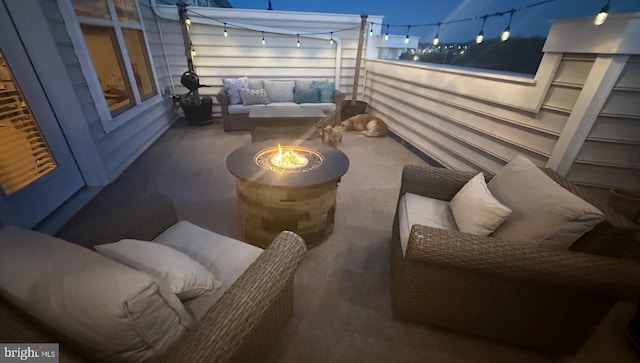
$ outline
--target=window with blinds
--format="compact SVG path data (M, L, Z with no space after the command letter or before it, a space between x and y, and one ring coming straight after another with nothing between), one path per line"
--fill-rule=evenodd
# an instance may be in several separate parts
M6 195L10 195L24 188L52 170L56 168L56 163L32 115L26 102L16 84L14 78L1 50L0 51L0 185Z

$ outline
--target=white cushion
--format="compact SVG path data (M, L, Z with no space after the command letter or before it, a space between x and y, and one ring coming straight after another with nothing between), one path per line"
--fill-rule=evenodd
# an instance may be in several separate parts
M479 173L467 182L452 199L450 203L450 207L457 226L459 231L482 236L487 236L502 224L508 217L512 213L510 209L499 202L489 191L486 184L483 173Z
M324 112L331 112L336 110L336 104L334 103L303 103L299 105L303 108L317 109Z
M268 97L271 102L294 102L294 91L295 83L294 81L276 80L264 80L263 83L267 93Z
M546 247L558 249L568 249L575 241L605 218L604 214L593 206L564 188L547 176L534 164L529 160L521 156L517 156L495 174L487 186L494 196L513 211L511 215L492 235L498 238L509 240L536 242Z
M174 248L188 255L214 274L218 280L223 281L223 286L212 294L199 297L185 302L187 308L197 320L201 319L210 308L264 250L249 244L218 234L185 221L180 221L157 237L154 241Z
M449 206L449 202L441 200L426 197L410 193L405 193L399 202L399 232L403 255L404 256L407 247L411 229L413 225L417 224L430 227L451 230L457 230L457 228Z
M248 81L248 85L250 89L254 89L255 90L264 88L262 80L249 79Z
M196 324L177 297L162 286L150 275L113 261L93 251L41 233L10 227L0 228L0 295L49 327L76 343L76 349L95 360L128 361L155 361L189 329Z
M263 108L267 106L263 104L258 104L245 106L245 105L240 104L238 105L229 105L228 110L229 114L244 114L249 113L252 108Z
M222 285L221 281L216 282L214 276L211 272L187 255L173 248L153 242L127 239L114 243L99 245L94 247L99 253L113 260L125 264L138 270L146 272L155 277L182 300L186 300L211 293Z

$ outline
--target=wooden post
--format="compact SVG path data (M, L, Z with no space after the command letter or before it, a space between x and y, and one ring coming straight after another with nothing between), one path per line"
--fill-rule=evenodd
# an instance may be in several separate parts
M361 15L361 22L357 53L353 89L352 93L351 106L356 106L356 101L358 88L361 59L363 47L364 37L366 25L366 20L368 17L368 15Z
M185 51L185 55L187 59L187 65L189 71L195 73L195 69L193 64L193 60L192 51L194 49L190 38L188 26L186 23L187 16L186 13L186 4L182 2L177 4L180 24L181 24L181 29ZM200 103L200 99L198 89L192 90L194 104L199 105Z

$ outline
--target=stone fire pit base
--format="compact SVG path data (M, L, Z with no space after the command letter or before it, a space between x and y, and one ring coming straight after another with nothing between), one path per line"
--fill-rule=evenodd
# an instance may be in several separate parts
M312 247L325 241L333 231L338 179L334 179L321 184L297 187L267 185L252 181L238 180L236 185L239 202L242 229L247 241L259 247L266 248L276 235L284 230L294 231L304 239L308 247Z

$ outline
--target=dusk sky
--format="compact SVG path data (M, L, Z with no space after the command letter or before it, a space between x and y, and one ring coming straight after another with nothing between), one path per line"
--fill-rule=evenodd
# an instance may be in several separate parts
M390 24L389 34L407 35L407 24L415 25L442 22L459 19L472 18L516 8L524 8L528 5L541 2L544 0L433 0L429 1L413 0L325 0L321 1L299 0L271 0L273 10L355 14L384 15L384 24ZM594 16L605 4L607 0L557 0L519 11L514 14L511 26L512 37L537 35L545 37L550 28L551 20L556 19ZM441 42L462 42L474 38L481 28L482 19L441 26L440 35ZM509 16L487 18L484 33L486 38L499 37L509 20ZM640 12L640 0L610 0L610 14L629 12ZM234 8L259 9L267 10L268 0L229 0ZM422 36L424 41L434 38L436 26L429 27L411 27L411 36ZM402 27L396 27L392 25L405 25ZM384 34L386 26L381 30Z

